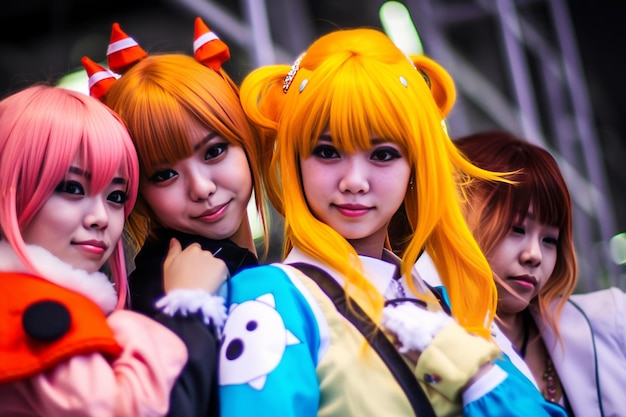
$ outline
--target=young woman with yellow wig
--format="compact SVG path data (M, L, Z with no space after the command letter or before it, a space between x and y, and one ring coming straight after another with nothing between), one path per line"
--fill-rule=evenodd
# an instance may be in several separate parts
M496 293L489 266L462 218L458 181L468 175L500 181L501 176L472 166L460 155L441 124L455 102L453 80L443 68L425 56L406 57L383 33L368 28L332 32L316 41L292 66L278 65L259 68L246 77L240 89L244 111L260 131L264 141L264 171L269 199L285 217L285 261L242 271L228 281L230 310L223 332L219 365L221 415L226 416L406 416L453 415L561 415L557 407L541 405L541 396L528 380L510 375L492 363L500 352L491 341L488 330L496 309ZM449 289L453 318L444 313L437 297L412 269L422 250L429 250ZM402 260L392 253L388 243L388 228L395 216L404 217L411 229ZM405 356L399 356L390 339Z

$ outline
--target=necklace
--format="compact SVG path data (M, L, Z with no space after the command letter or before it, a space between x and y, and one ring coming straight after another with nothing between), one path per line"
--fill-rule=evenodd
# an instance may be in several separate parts
M545 370L542 377L546 384L546 388L542 392L547 401L556 403L557 401L556 394L557 396L557 385L556 374L553 363L546 349L546 357ZM524 317L524 323L522 344L520 347L519 352L522 359L525 359L529 338L530 316L528 312L525 312Z
M556 395L557 391L556 384L556 376L552 361L548 356L546 362L546 369L543 375L543 378L546 382L546 391L544 395L547 400L551 402L556 402Z

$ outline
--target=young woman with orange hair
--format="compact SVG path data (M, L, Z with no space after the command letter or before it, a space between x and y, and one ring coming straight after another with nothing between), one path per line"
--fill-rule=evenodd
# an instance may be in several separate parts
M131 309L153 316L162 309L157 303L164 296L163 275L160 269L172 240L178 241L185 248L196 245L222 259L228 268L227 272L205 269L207 282L217 273L223 272L222 280L244 268L259 265L248 214L248 206L254 190L258 212L264 217L260 180L258 139L241 107L238 88L221 66L230 56L228 47L198 18L195 25L195 56L178 53L148 54L115 23L112 29L111 42L108 49L108 62L110 70L122 76L109 78L107 89L97 90L93 84L91 92L97 92L103 102L119 114L128 127L138 154L140 169L139 193L136 207L130 215L127 237L136 253L134 260L135 268L129 276ZM171 397L169 416L204 416L217 414L217 354L220 328L225 315L223 298L219 296L208 297L204 291L198 291L194 298L179 300L175 294L167 297L175 304L184 301L195 306L187 309L188 315L201 315L207 326L214 332L213 343L209 345L188 346L190 358Z

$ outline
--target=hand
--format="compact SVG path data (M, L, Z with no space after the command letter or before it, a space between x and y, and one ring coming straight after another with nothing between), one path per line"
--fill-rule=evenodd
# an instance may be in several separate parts
M216 291L219 286L225 281L228 276L228 270L223 260L214 257L210 251L204 251L198 243L193 243L183 250L180 243L177 239L172 238L170 242L169 250L163 266L163 281L164 289L166 294L175 289L200 289L212 294Z

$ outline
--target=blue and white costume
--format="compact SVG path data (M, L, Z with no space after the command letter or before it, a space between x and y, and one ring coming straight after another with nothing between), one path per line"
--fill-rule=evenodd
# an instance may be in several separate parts
M408 400L391 372L357 329L337 311L335 305L313 280L287 264L297 262L313 264L327 271L342 286L343 278L335 271L294 249L284 263L251 268L237 274L228 283L230 311L223 333L219 365L221 415L225 417L246 416L338 416L404 416L415 415ZM530 381L517 373L508 375L509 370L496 365L463 392L462 390L481 365L494 360L500 353L495 345L480 337L470 335L454 322L450 322L434 338L432 342L422 353L413 371L427 395L438 416L564 416L563 409L546 402ZM398 263L395 256L387 252L384 260L361 257L365 275L386 298L396 298L399 285L410 294L405 282L393 280ZM414 273L415 287L426 291L426 287ZM428 310L440 310L439 304L428 304ZM358 304L360 298L358 292L354 298Z

